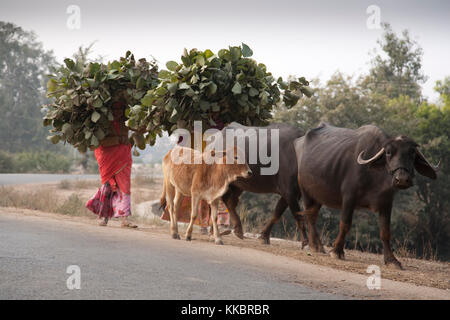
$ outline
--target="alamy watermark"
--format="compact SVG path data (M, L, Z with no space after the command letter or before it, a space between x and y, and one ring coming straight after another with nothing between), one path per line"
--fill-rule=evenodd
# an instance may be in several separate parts
M66 270L66 273L71 275L67 278L66 283L66 285L69 290L72 290L77 289L77 290L81 289L81 270L79 266L77 265L69 265Z
M368 29L373 30L381 29L381 10L379 6L375 5L371 5L367 7L366 12L369 16L366 21L366 25Z
M77 5L69 5L66 10L66 13L69 15L66 22L66 25L69 30L77 30L81 29L81 10L79 6Z
M372 275L367 278L366 284L368 289L371 290L380 290L381 288L381 270L379 266L375 265L369 265L366 271L367 273L372 274Z
M262 164L260 175L273 175L277 173L279 169L279 130L260 128L257 130L253 128L227 128L222 131L215 129L209 129L202 133L202 121L194 121L193 143L195 149L192 149L191 132L185 129L176 129L173 134L177 138L182 137L179 147L172 150L171 159L175 164L199 164L203 163L210 164L222 164L225 158L225 164L232 164L236 163L241 164ZM248 150L248 159L246 159L246 154L245 150ZM206 146L203 151L204 142Z

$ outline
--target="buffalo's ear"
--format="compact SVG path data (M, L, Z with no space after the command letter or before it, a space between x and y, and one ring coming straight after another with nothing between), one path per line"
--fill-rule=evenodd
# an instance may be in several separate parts
M436 173L436 169L429 163L421 152L417 149L416 150L416 156L414 164L415 168L416 169L418 173L431 179L436 179L437 177Z

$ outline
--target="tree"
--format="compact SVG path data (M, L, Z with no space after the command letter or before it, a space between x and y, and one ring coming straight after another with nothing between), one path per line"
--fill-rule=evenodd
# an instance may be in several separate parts
M431 182L419 176L417 186L416 196L422 204L421 210L418 213L417 230L415 237L420 249L425 252L429 251L428 248L432 248L436 255L450 257L450 197L450 102L447 95L448 89L448 77L447 80L447 91L441 90L440 92L442 82L438 82L436 90L441 93L441 99L444 103L440 105L424 103L419 107L416 114L419 121L415 134L416 141L422 146L422 150L427 157L436 163L441 161L438 177L436 181Z
M384 33L382 39L377 41L383 52L378 52L371 62L372 66L369 74L362 82L363 87L371 89L375 93L387 96L389 98L395 98L401 95L408 96L416 101L421 101L421 89L420 84L426 81L426 77L421 71L423 50L415 41L411 39L408 31L404 30L401 38L394 32L389 24L383 23Z
M382 115L381 111L387 99L384 97L369 94L367 90L361 86L359 82L354 83L352 77L346 76L340 72L336 72L322 87L316 79L313 83L317 86L314 90L314 95L309 99L301 99L291 110L280 105L274 114L274 121L294 124L302 128L305 132L310 129L318 125L321 120L337 126L352 128L357 128L361 125L380 122Z
M42 126L42 115L39 107L46 101L45 94L45 75L49 72L49 68L56 64L52 52L44 50L41 43L36 40L36 36L11 23L0 22L0 128L0 149L15 152L26 150L59 149L53 146L45 139L46 131Z

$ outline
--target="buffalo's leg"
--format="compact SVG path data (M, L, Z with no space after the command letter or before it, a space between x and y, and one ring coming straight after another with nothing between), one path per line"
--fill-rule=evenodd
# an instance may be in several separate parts
M299 201L299 197L297 195L293 195L288 198L288 205L292 215L295 219L297 228L300 235L301 248L303 249L304 247L308 245L309 241L307 236L305 224L305 220L303 215L299 214L300 208L298 201ZM300 194L300 192L297 193Z
M242 239L244 238L243 234L243 230L240 218L236 211L237 206L239 202L239 198L242 193L242 190L234 186L230 186L228 191L222 196L222 200L226 206L229 212L230 216L231 222L233 226L234 233L238 238Z
M197 216L198 211L198 207L200 199L198 196L191 195L191 213L190 222L186 231L186 239L187 241L191 241L192 239L192 235L193 225L195 220Z
M392 264L399 269L402 269L401 263L396 259L392 251L390 244L391 235L390 230L391 206L382 209L379 213L379 219L380 237L383 243L383 248L384 260L386 265Z
M213 229L214 234L215 244L219 245L223 245L223 243L219 233L217 222L218 202L218 198L211 203L211 217Z
M320 204L314 203L313 205L309 205L304 211L299 214L304 215L307 221L308 225L309 245L312 250L316 252L320 252L325 253L325 250L321 242L319 234L316 228L316 224L318 216L321 206Z
M260 235L260 238L263 244L270 244L270 236L273 225L277 223L288 205L286 201L282 196L278 201L276 205L275 210L271 218L266 224L266 225Z
M354 204L353 200L348 200L343 202L343 209L341 215L338 235L334 243L333 249L331 250L330 255L338 259L345 259L344 248L345 238L351 227L352 223L352 219L354 208Z

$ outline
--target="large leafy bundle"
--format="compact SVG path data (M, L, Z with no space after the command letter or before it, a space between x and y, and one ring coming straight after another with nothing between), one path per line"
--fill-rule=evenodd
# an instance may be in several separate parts
M47 96L54 99L53 103L46 106L47 111L43 121L44 126L52 125L51 132L56 134L47 138L55 144L61 141L71 144L81 152L85 152L88 147L97 147L99 143L111 130L110 121L114 119L111 108L114 101L120 101L131 106L138 104L147 91L154 88L158 85L158 69L154 61L148 63L144 58L136 62L133 55L128 51L125 56L116 61L109 62L107 65L94 62L86 64L68 59L64 59L65 65L58 69L55 75L51 75L47 87Z
M194 120L202 120L204 129L234 121L249 125L263 125L271 116L271 111L274 105L281 101L281 96L287 107L294 106L303 93L310 97L309 83L303 78L287 83L281 78L276 79L267 71L266 66L250 58L254 52L246 44L220 50L216 55L210 50L201 51L194 49L189 51L185 50L180 63L169 61L166 65L167 69L159 72L160 85L149 90L141 101L141 105L137 105L130 109L128 115L128 127L139 127L146 126L148 131L153 132L160 130L166 130L170 133L177 128L192 129ZM149 139L151 144L153 139Z

